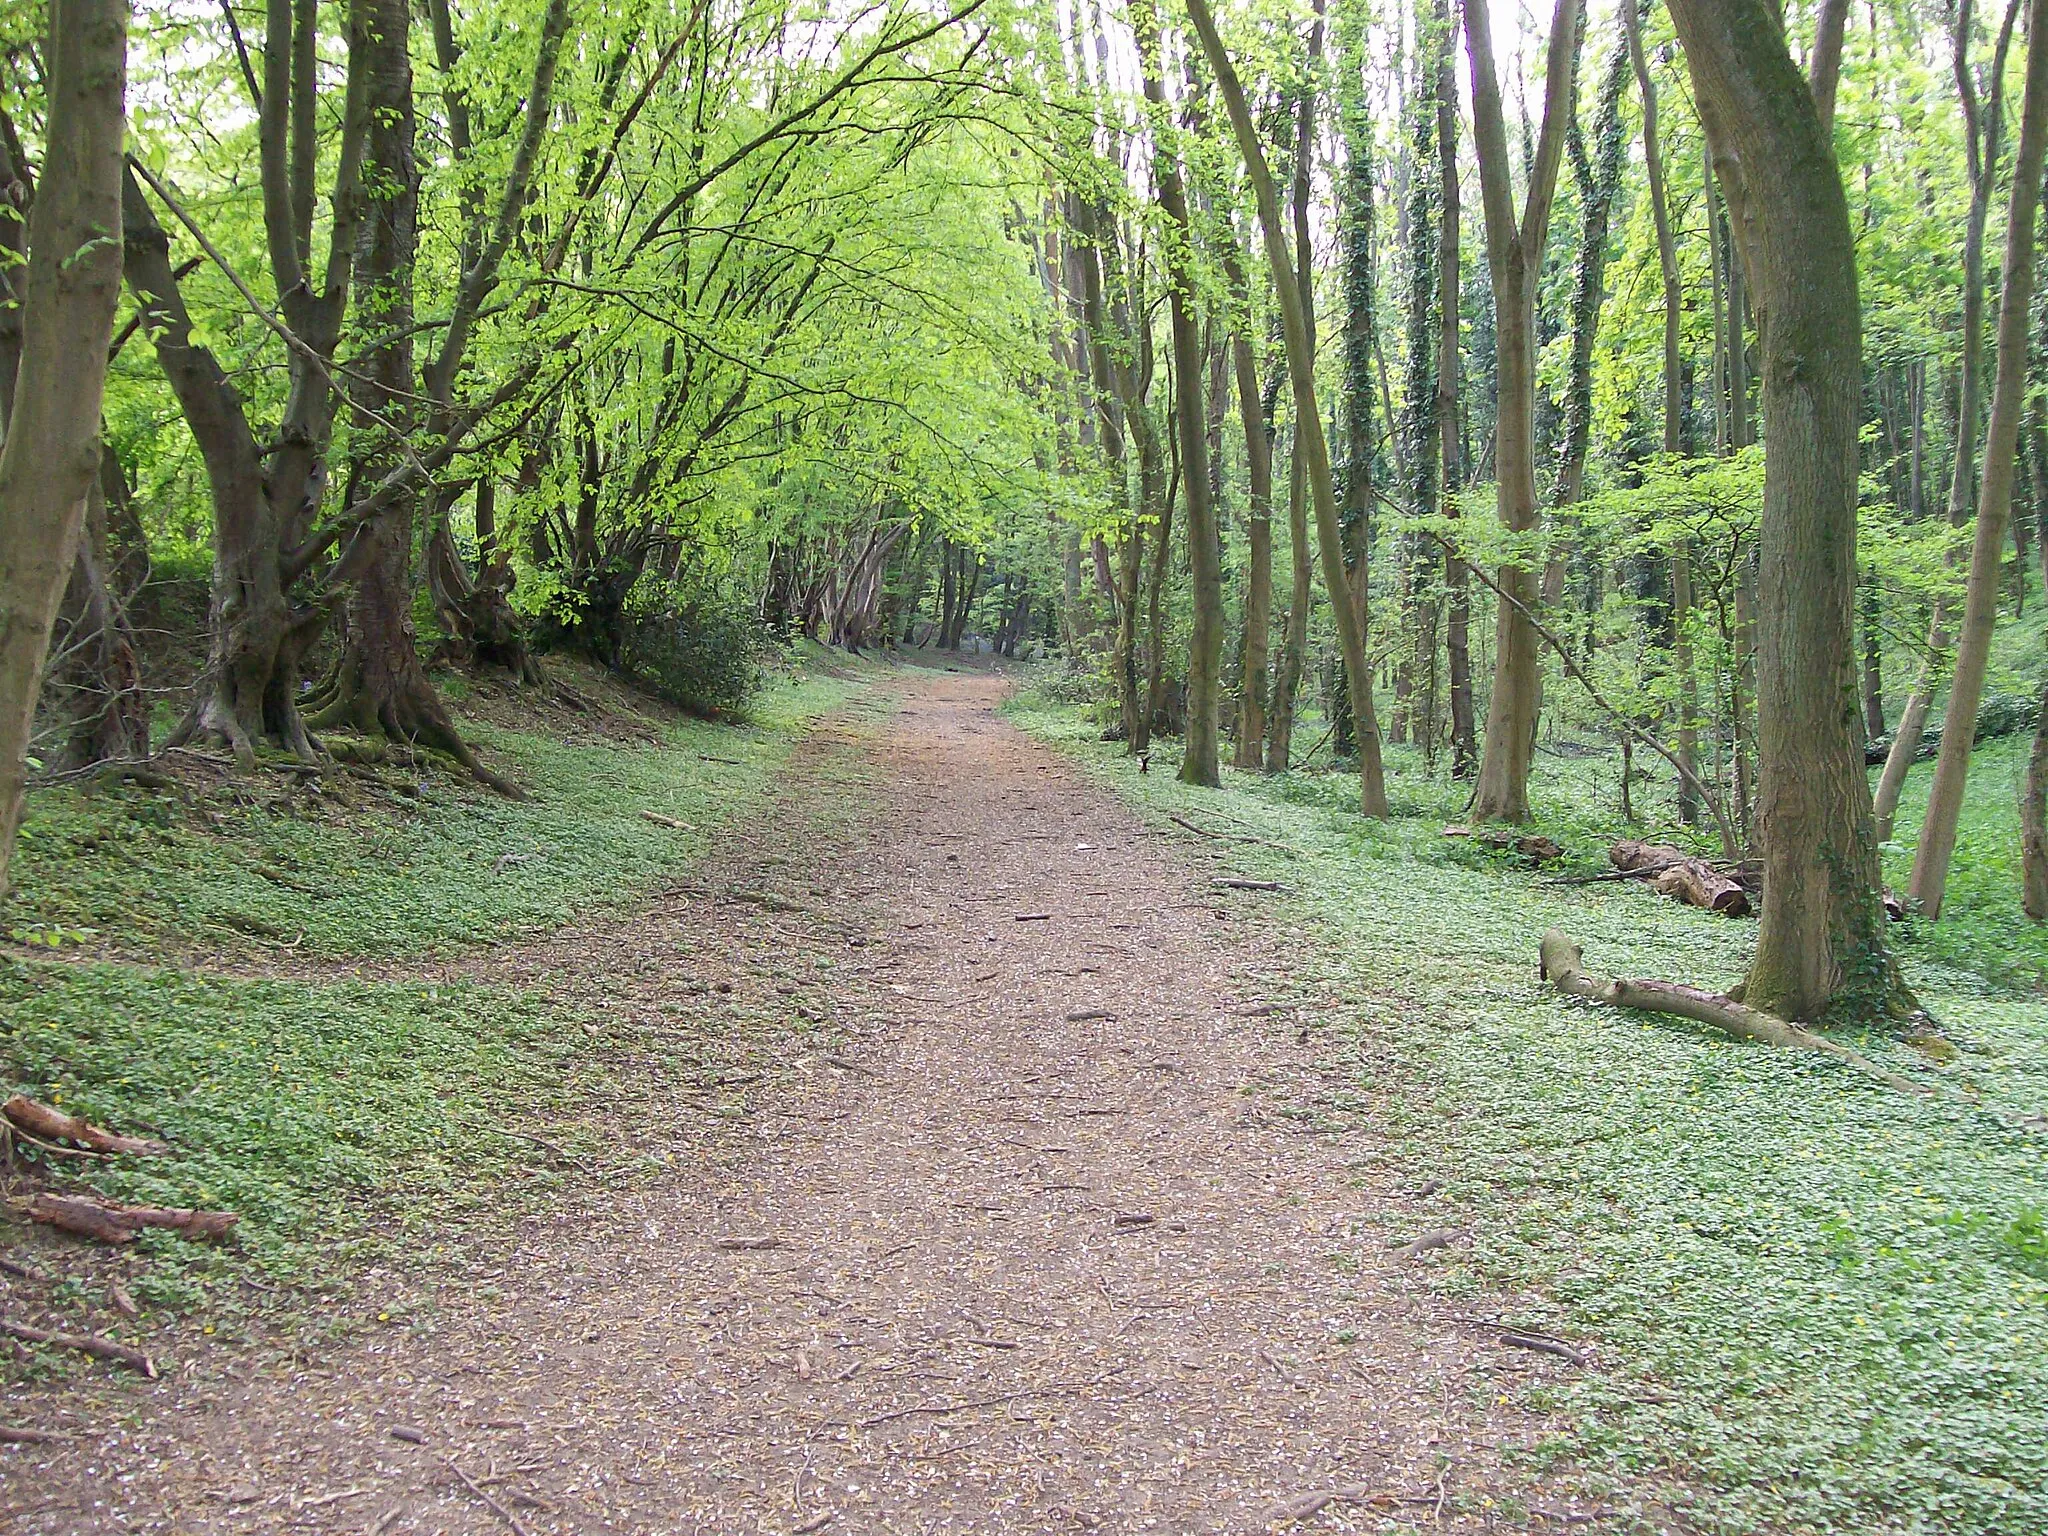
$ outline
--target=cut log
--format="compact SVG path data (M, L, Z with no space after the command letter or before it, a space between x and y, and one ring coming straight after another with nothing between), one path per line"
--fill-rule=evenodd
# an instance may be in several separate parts
M1658 892L1681 902L1732 917L1748 916L1753 910L1748 889L1740 878L1719 872L1706 862L1670 845L1621 840L1610 846L1609 857L1618 874L1650 881Z
M47 1141L71 1144L93 1152L150 1155L165 1153L169 1148L160 1141L119 1135L92 1125L81 1117L71 1115L17 1093L0 1105L0 1115L21 1131Z
M133 1241L143 1227L151 1227L173 1231L192 1240L222 1239L238 1222L238 1216L228 1212L129 1205L84 1196L38 1193L27 1203L26 1214L33 1220L106 1244L124 1244Z
M1732 917L1747 916L1751 910L1748 893L1736 880L1719 873L1697 860L1689 860L1684 863L1669 867L1653 878L1652 885L1660 893L1688 904Z
M1902 1091L1919 1095L1931 1094L1931 1089L1884 1069L1854 1049L1719 993L1665 981L1616 978L1602 982L1582 968L1583 948L1555 926L1544 933L1539 950L1540 976L1561 993L1614 1007L1684 1017L1744 1041L1819 1052L1842 1060Z

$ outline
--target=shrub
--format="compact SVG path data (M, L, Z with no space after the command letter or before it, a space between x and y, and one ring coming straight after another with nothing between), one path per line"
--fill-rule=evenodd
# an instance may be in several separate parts
M646 692L706 718L741 714L761 686L760 659L769 640L757 617L728 595L713 591L688 592L667 584L643 583L622 617L618 667L623 676Z

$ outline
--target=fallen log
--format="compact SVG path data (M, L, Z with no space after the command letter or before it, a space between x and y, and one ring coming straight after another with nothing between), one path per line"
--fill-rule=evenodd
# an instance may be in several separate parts
M73 1350L128 1367L151 1379L157 1376L157 1368L149 1356L143 1352L96 1335L75 1335L40 1329L6 1319L0 1319L0 1333L29 1343Z
M1931 1094L1932 1090L1883 1068L1854 1049L1721 994L1672 982L1617 978L1601 982L1582 969L1583 948L1555 926L1544 933L1539 950L1540 977L1561 993L1625 1009L1678 1016L1705 1024L1738 1040L1823 1053L1844 1061L1902 1091L1919 1095Z
M164 1142L116 1134L92 1125L81 1117L72 1115L17 1093L0 1104L0 1114L13 1126L31 1136L55 1143L67 1143L93 1152L147 1155L161 1154L169 1150Z
M1748 916L1752 909L1749 894L1741 880L1715 870L1708 863L1670 845L1621 840L1610 846L1609 859L1619 873L1648 880L1659 893L1687 904L1733 917Z
M133 1242L143 1228L151 1227L175 1232L194 1241L221 1239L238 1223L238 1215L228 1212L130 1205L79 1195L40 1193L33 1196L24 1210L31 1219L99 1242L116 1245Z

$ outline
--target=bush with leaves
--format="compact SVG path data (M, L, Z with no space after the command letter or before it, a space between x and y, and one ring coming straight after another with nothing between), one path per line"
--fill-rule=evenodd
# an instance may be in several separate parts
M763 626L750 609L725 592L710 589L690 590L667 582L642 581L621 620L618 668L627 679L650 693L695 714L709 718L743 714L761 685L760 661L769 641Z

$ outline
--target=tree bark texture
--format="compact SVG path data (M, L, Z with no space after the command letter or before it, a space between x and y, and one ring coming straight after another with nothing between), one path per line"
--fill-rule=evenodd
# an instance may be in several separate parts
M1857 714L1853 628L1862 372L1855 246L1834 154L1767 0L1673 0L1672 7L1716 161L1736 183L1751 226L1764 349L1763 398L1768 451L1759 546L1757 637L1759 820L1764 866L1764 898L1758 945L1743 992L1748 1005L1790 1020L1898 1018L1911 1004L1885 941L1880 876Z
M121 159L125 109L127 7L123 0L49 0L45 65L47 92L42 188L30 217L20 316L21 349L13 408L0 449L0 896L5 894L22 805L27 751L52 626L70 571L101 453L100 424L106 365L121 276Z
M1508 142L1493 54L1488 0L1463 0L1466 42L1471 65L1474 127L1496 321L1496 419L1494 451L1498 517L1513 534L1531 534L1540 520L1535 463L1536 367L1535 302L1568 117L1571 113L1580 0L1557 0L1549 37L1542 126L1518 216ZM1533 753L1541 679L1539 644L1527 612L1538 603L1538 576L1529 564L1517 560L1500 568L1499 585L1511 599L1497 608L1495 675L1472 814L1475 819L1520 823L1528 820L1528 776Z

